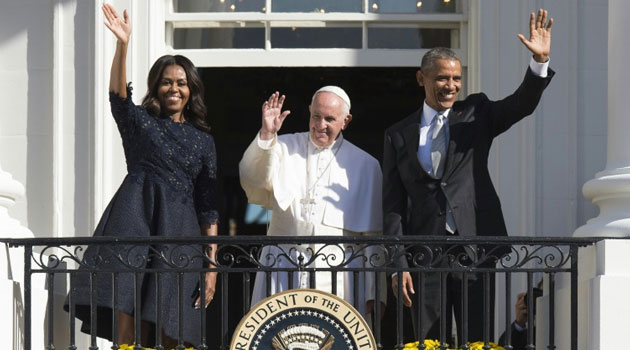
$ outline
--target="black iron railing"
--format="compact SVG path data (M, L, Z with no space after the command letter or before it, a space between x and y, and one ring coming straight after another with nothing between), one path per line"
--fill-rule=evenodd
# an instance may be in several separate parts
M422 283L428 274L439 274L443 286L448 273L457 273L462 275L464 328L460 346L465 349L468 307L466 298L467 278L476 274L483 277L484 293L494 289L492 276L505 275L505 324L508 329L513 317L512 281L518 276L527 279L528 324L534 324L534 274L544 273L547 277L548 305L549 349L555 349L555 325L556 281L558 275L566 275L570 281L571 350L577 350L578 248L594 244L598 240L588 238L461 237L257 237L245 236L241 237L205 237L189 238L145 237L118 239L103 237L81 238L0 239L11 248L24 248L24 350L32 349L31 341L33 304L31 279L34 274L47 274L48 299L46 349L56 349L53 328L58 319L69 319L68 348L76 350L75 307L72 293L67 300L70 317L55 315L53 306L55 275L64 274L68 276L71 290L77 274L89 274L92 323L96 323L98 312L104 312L96 307L97 290L102 287L93 282L98 276L107 275L113 291L121 288L118 278L123 274L133 274L135 310L142 302L142 291L137 286L139 273L154 274L159 282L161 274L174 274L178 276L178 349L184 349L184 342L181 338L184 296L181 275L198 274L201 291L205 284L205 272L218 271L220 302L212 304L221 315L219 330L209 328L208 321L217 322L217 316L208 317L206 309L200 308L200 343L192 345L199 349L217 348L228 349L233 323L249 311L254 272L264 272L268 279L272 272L287 273L290 280L295 271L309 272L310 285L315 285L318 274L332 274L332 292L337 293L336 274L348 272L356 278L360 272L374 273L377 279L397 273L394 277L402 281L402 271L408 271ZM392 332L392 327L382 327L380 303L375 303L374 336L380 349L383 332ZM396 315L396 347L403 347L403 307L400 297L395 305ZM487 350L491 337L490 306L483 311L484 340ZM116 339L117 293L112 293L112 338ZM259 255L264 247L275 247L280 253L274 257ZM135 316L135 340L138 345L141 339L141 320ZM87 245L100 247L99 254L83 257ZM423 287L412 298L421 306L426 299ZM443 321L440 330L442 349L446 348L447 330ZM209 244L217 244L216 261L209 259ZM527 337L528 348L533 349L535 336L530 326ZM90 350L97 350L96 334L93 330L90 340ZM155 348L161 349L161 331L155 333ZM376 300L389 291L377 287L375 291ZM274 265L280 255L288 264L278 267ZM316 259L327 262L328 266L313 267ZM397 262L404 257L408 262L408 267L402 268ZM511 349L510 332L506 332L506 348ZM417 322L417 334L423 334L424 324ZM355 288L353 301L362 292ZM160 282L155 291L160 301ZM363 267L356 267L356 261L361 261ZM158 315L156 328L161 329ZM442 288L441 300L446 299Z

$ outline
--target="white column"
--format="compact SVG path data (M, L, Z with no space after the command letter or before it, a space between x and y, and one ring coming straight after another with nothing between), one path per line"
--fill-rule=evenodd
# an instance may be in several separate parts
M630 71L627 66L630 61L630 44L627 39L627 35L630 31L630 23L627 19L627 14L630 9L630 2L619 0L611 0L609 4L608 37L608 98L607 121L607 157L606 168L585 184L583 188L584 196L589 199L600 208L600 215L575 231L574 236L585 237L593 236L606 237L630 237L630 138L627 133L630 128L630 116L627 107L627 103L630 99L630 91L627 86L630 79Z
M630 60L630 45L627 39L627 34L630 30L630 21L627 21L627 14L630 10L630 2L623 0L610 0L608 4L608 68L607 149L606 167L583 186L583 195L600 208L600 214L575 231L574 237L615 237L630 238L630 138L627 133L630 128L630 116L626 106L630 98L630 92L627 88L630 75L627 64ZM630 311L630 303L626 291L630 289L630 254L630 240L609 239L600 241L595 246L580 250L579 258L579 298L578 305L580 349L599 350L615 348L627 342L627 323L622 320ZM568 314L568 305L564 303L563 313Z

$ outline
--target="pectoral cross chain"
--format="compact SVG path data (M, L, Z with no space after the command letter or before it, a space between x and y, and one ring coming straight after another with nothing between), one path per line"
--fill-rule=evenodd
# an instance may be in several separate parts
M310 193L306 196L306 198L301 198L300 202L302 206L302 217L306 217L312 206L316 203L314 198L311 198Z

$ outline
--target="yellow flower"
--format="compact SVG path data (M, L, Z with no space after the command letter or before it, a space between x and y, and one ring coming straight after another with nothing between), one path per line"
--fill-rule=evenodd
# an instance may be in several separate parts
M424 342L425 348L427 350L440 350L439 345L440 347L440 345L439 341L435 340L426 339ZM416 342L405 344L404 348L402 349L407 350L418 350L418 347L419 343L417 340Z
M424 341L425 349L428 350L441 350L439 341L435 340L430 340L428 339ZM479 341L472 343L468 342L469 348L471 350L484 350L483 345L484 347L484 342ZM409 343L405 344L403 350L418 350L419 341L415 341L417 342ZM490 342L491 350L505 350L504 348L494 343ZM458 350L454 349L449 348L446 350Z
M483 350L484 342L478 341L479 342L469 343L470 349L471 350ZM504 348L494 343L490 342L489 345L490 345L492 350L505 350Z
M120 345L119 350L134 350L135 343L130 345L128 344L124 344ZM184 349L186 350L196 350L195 348L191 347L187 348ZM146 350L154 350L151 348L144 348L144 347L141 349ZM176 349L171 349L174 350Z

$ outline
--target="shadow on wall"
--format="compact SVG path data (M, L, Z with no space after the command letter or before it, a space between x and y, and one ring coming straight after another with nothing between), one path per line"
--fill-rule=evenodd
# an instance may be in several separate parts
M94 3L74 0L56 0L43 5L40 1L29 0L20 2L4 1L0 13L0 47L4 48L1 54L2 74L13 88L15 93L8 102L9 109L15 113L16 122L4 131L14 139L7 144L20 146L14 150L21 153L25 147L25 156L18 155L17 165L24 166L26 174L20 176L26 188L26 225L38 236L50 236L53 232L53 214L55 210L62 210L67 202L75 201L68 208L74 207L74 222L69 222L65 230L75 230L81 235L89 235L91 227L89 222L90 172L89 142L91 135L90 120L91 90L90 84L93 68L93 43ZM55 166L53 116L55 86L54 82L55 18L55 7L61 8L61 45L63 52L71 55L61 56L66 68L61 74L63 86L70 91L60 91L60 103L71 102L62 106L60 120L64 125L63 134L59 135L63 144L60 154L64 155L56 165L64 169L64 164L76 164L66 176L72 182L59 189L68 194L65 201L58 204L61 208L54 208L53 187L55 179L53 170ZM10 117L5 116L6 123L10 122Z
M14 327L12 337L12 342L13 349L17 349L21 348L24 343L24 331L23 327L24 323L24 305L21 292L21 287L19 282L13 281L13 292L12 325L18 325L18 327Z
M95 140L93 122L94 115L92 111L94 91L93 85L95 60L93 59L94 47L94 18L96 2L92 1L77 1L74 19L74 60L75 64L74 87L75 96L74 101L74 137L75 142L74 153L74 208L74 231L76 236L92 236L92 229L96 224L92 219L90 208L94 208L93 197L94 179L92 175L93 163L91 146L90 140ZM79 28L88 30L75 30Z

